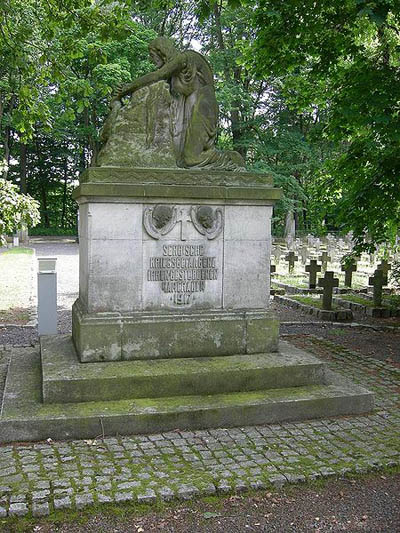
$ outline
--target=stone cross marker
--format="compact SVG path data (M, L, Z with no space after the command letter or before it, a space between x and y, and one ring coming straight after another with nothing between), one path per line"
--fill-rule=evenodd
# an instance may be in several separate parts
M310 261L310 265L306 265L305 269L309 274L309 288L311 289L315 289L316 287L317 272L321 272L321 267L322 266L318 265L317 260L314 259Z
M309 253L308 251L308 247L306 245L302 245L304 246L301 246L299 251L301 258L302 264L304 264L305 265L307 261Z
M389 264L387 260L382 260L380 264L378 264L377 268L383 271L385 277L387 277L389 269L390 271L391 269L391 264Z
M276 265L280 263L280 259L282 254L281 253L281 249L279 245L275 245L272 250L272 254L274 257Z
M368 283L373 286L373 299L375 307L382 307L382 292L383 286L387 284L387 278L385 275L383 270L378 268L374 271L374 276L370 277Z
M318 257L322 264L322 270L324 271L326 270L328 261L331 261L331 258L326 251L325 251L320 254L322 255Z
M298 259L298 258L293 251L291 251L285 256L285 260L288 261L289 265L289 273L291 273L293 272L295 263Z
M345 286L347 287L351 287L352 285L352 274L357 271L357 263L355 262L350 263L352 264L346 265L348 266L343 265L341 270L346 273L345 274Z
M323 287L322 306L324 310L332 310L332 304L333 288L338 287L339 283L339 279L334 277L334 271L326 271L324 278L319 279L318 284L321 287Z
M276 265L272 264L270 264L270 281L271 283L271 279L272 273L273 275L276 271Z

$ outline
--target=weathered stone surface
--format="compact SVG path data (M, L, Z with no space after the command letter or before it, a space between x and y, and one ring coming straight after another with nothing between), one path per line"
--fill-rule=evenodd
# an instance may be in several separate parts
M176 168L176 158L174 153L171 126L170 108L171 98L168 84L163 80L135 92L128 103L124 107L116 106L109 116L103 128L102 135L105 142L97 157L96 166L105 167L142 167L165 168Z
M275 190L268 186L257 191L257 201L249 197L249 192L254 193L253 187L244 186L234 193L235 199L230 199L233 188L219 185L215 187L203 186L199 175L199 185L185 187L192 200L183 204L177 186L155 186L157 190L143 190L143 201L123 199L126 195L125 184L88 183L90 185L112 186L119 199L116 203L111 196L90 199L81 189L80 202L80 301L86 312L121 312L186 308L195 309L240 309L253 308L267 309L269 301L269 277L266 269L269 264L271 205ZM151 274L152 258L162 259L165 253L164 246L182 246L185 245L201 247L200 259L207 258L214 262L203 286L190 291L176 299L173 288L161 290L161 283L155 279L147 279ZM171 225L159 235L149 228L149 220L154 224L153 217L157 209L169 210L175 214ZM197 212L207 210L213 213L215 228L204 228L197 219ZM164 192L160 191L159 187L168 189L168 203L157 203ZM153 274L165 274L162 269L153 268ZM252 205L236 205L237 201ZM190 301L182 301L183 296L188 297Z
M16 440L43 440L49 437L56 439L84 438L93 439L105 432L112 435L119 434L150 433L156 431L174 431L177 427L189 430L214 427L228 427L332 416L365 413L373 408L374 397L370 392L338 376L327 373L326 384L280 389L274 389L203 396L182 396L101 402L43 404L40 395L41 378L39 357L33 348L31 352L12 358L4 398L3 412L0 421L0 439L5 442Z
M124 96L131 95L135 101L137 92L166 80L171 89L168 97L161 98L157 95L154 103L149 97L146 107L146 113L138 118L139 125L146 125L147 141L154 142L158 130L154 125L158 114L165 118L164 125L169 121L173 141L176 163L178 167L221 168L228 170L244 169L244 161L238 152L217 150L214 145L217 133L218 107L215 95L213 75L208 62L202 55L191 50L179 52L172 41L164 37L158 37L149 44L150 58L158 69L136 79L120 89L112 101L112 110L106 122L102 132L103 139L108 139L112 133L112 128L118 120Z
M311 337L299 341L306 344L308 350L319 354L324 362L347 377L376 392L376 411L362 416L263 425L234 428L166 432L149 435L123 436L85 441L43 442L28 446L24 443L0 447L0 478L4 468L12 468L22 473L22 466L41 464L40 479L34 483L14 482L7 476L0 483L0 518L6 518L10 499L18 498L22 490L29 502L33 491L74 486L76 496L82 483L95 497L95 502L112 502L111 482L139 482L138 492L145 492L150 483L156 483L153 488L161 500L165 489L168 495L174 494L178 485L191 484L197 488L201 496L214 493L221 480L227 491L233 491L235 479L244 479L253 489L265 489L269 485L267 479L279 473L290 482L315 479L325 476L353 474L399 465L400 457L397 444L400 426L400 413L398 407L398 384L399 370L388 361L382 361L345 349L338 344ZM80 475L71 477L71 456L75 466L92 463L101 475L94 475L83 480ZM13 355L16 349L8 349ZM34 502L31 509L34 514Z
M253 310L211 311L156 313L135 313L113 314L109 313L85 314L78 300L73 307L73 320L72 324L74 344L82 362L90 362L110 360L156 359L186 357L207 357L276 351L279 331L279 324L274 315L267 310L263 311Z
M8 513L10 517L13 516L17 516L21 517L26 515L28 512L28 505L25 503L11 503L9 509Z
M46 502L33 502L32 505L32 516L35 517L41 517L48 516L49 514L49 504Z
M300 386L323 383L325 376L325 365L315 358L296 349L291 349L283 342L280 352L220 357L207 357L202 360L194 358L115 362L94 363L82 365L79 361L73 348L70 335L42 337L41 342L42 375L43 381L43 398L45 403L98 401L101 390L101 400L118 400L122 399L201 394L214 394L239 391ZM133 488L132 483L123 483L118 485L119 490ZM49 491L41 491L38 496L46 496Z

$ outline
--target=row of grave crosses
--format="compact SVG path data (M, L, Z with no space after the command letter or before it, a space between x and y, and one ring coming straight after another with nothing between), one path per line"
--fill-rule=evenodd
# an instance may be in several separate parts
M292 273L294 269L295 263L300 258L293 251L289 251L287 255L285 256L285 260L288 261L288 267L289 273ZM318 259L322 264L322 272L326 271L328 262L330 262L331 258L326 251L325 251L321 253L321 254L318 258ZM318 261L316 260L310 260L316 262ZM305 260L304 263L306 262Z
M324 273L327 269L327 264L331 261L331 257L324 250L318 258L322 265L318 265L317 259L311 259L309 265L306 265L305 269L310 275L310 288L315 288L316 280L316 274L322 271ZM341 269L345 274L345 287L352 287L352 274L357 271L357 260L345 265ZM285 259L288 263L288 269L289 273L293 273L295 262L299 260L299 257L291 250L285 257ZM376 268L383 270L387 277L387 273L391 268L387 260L383 260Z
M368 284L373 287L373 299L375 308L382 306L382 298L383 288L388 282L388 273L392 266L384 259L375 271L373 276L369 277ZM333 289L339 286L339 279L335 277L334 271L325 271L324 277L318 280L318 287L323 287L322 304L323 310L332 310ZM321 272L322 266L318 264L317 260L311 260L309 265L306 265L305 269L309 274L309 288L313 289L317 288L317 273ZM352 275L357 269L357 264L354 262L342 267L342 269L345 273L345 285L351 288L352 280ZM276 266L271 264L271 274L276 272Z

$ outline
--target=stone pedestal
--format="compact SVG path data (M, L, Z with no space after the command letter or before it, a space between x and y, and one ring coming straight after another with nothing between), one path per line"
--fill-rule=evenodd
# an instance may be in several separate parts
M73 340L82 362L244 354L277 351L278 323L269 312L271 225L272 205L280 194L268 176L246 173L191 171L179 169L124 169L107 167L89 169L82 178L80 187L73 193L80 206L80 294L73 310Z
M269 311L270 222L273 204L280 194L267 176L241 173L103 167L88 169L74 195L80 205L80 294L73 307L73 335L41 336L40 350L12 357L8 371L0 420L0 442L76 438L96 438L100 435L117 435L273 423L311 418L366 413L374 407L373 394L330 372L326 365L314 357L283 342L278 346L278 322Z

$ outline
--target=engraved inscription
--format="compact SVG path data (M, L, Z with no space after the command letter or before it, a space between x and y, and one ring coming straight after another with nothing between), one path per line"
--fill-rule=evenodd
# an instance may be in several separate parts
M147 271L147 281L152 282L158 282L163 293L167 294L172 303L179 306L192 304L196 297L196 294L204 292L207 281L218 279L218 271L216 257L205 255L205 245L175 244L166 244L162 246L162 256L154 256L150 257Z

